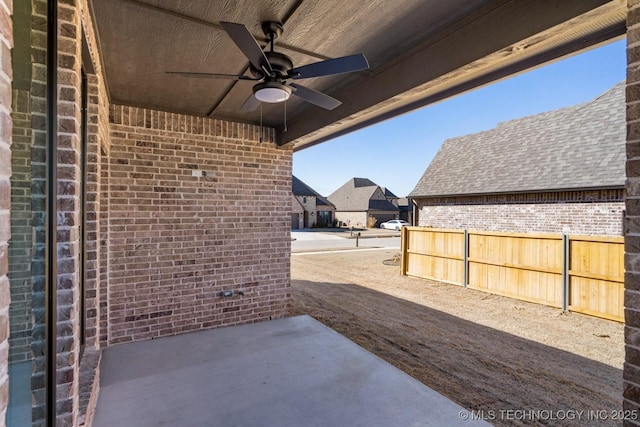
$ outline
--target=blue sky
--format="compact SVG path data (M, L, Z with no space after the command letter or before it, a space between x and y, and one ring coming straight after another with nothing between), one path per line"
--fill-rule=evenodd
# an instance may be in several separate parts
M620 40L490 85L420 109L295 153L293 157L293 174L323 195L327 196L353 177L368 178L380 185L388 188L400 197L406 196L413 189L442 144L447 139L492 128L501 122L560 108L591 100L625 78L626 68L626 40Z

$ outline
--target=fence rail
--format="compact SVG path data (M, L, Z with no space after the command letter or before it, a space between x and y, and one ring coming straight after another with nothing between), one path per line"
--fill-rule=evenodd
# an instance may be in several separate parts
M623 322L624 262L624 245L622 237L584 236L571 236L556 234L531 234L406 227L402 231L402 255L401 270L402 274L441 281L505 296Z

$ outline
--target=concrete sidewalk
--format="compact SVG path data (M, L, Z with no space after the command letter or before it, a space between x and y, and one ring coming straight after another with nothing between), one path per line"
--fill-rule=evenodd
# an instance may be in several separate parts
M142 427L170 426L315 427L461 426L489 424L476 420L463 408L308 316L290 318L247 325L210 330L110 347L104 350L101 367L101 387L93 427L131 426Z
M300 230L292 230L291 233L292 241L317 241L338 240L342 240L343 236L327 233L323 233L310 231L306 229Z
M381 229L373 228L375 229L354 229L352 233L349 228L318 228L316 229L310 229L292 230L292 232L301 233L308 233L319 234L344 238L355 238L355 233L360 233L360 238L371 238L394 237L398 237L402 234L400 231Z

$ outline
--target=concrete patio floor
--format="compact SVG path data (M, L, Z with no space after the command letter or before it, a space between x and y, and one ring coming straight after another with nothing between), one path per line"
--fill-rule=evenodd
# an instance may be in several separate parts
M410 377L309 316L300 316L284 319L205 331L111 347L104 350L101 366L101 385L93 427L132 426L225 426L278 426L346 426L355 427L488 425L481 421L465 419L470 415L463 408Z

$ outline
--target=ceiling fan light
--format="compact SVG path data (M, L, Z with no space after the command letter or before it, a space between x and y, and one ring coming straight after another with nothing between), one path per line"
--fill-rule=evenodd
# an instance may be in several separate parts
M254 95L259 101L269 103L278 103L286 101L291 96L291 89L287 86L278 82L264 82L253 87Z

